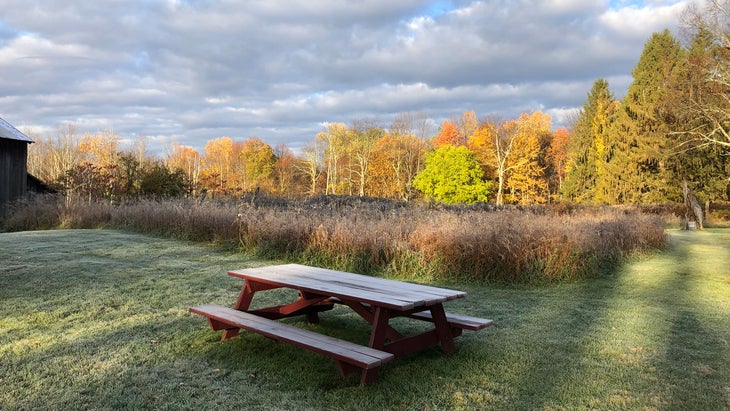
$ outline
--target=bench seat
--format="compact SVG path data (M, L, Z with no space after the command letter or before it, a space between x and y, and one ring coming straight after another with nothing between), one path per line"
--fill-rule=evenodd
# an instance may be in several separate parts
M223 334L224 339L234 336L239 328L260 334L272 339L282 341L326 355L336 360L342 374L347 374L355 371L362 370L361 384L367 384L373 382L377 376L377 370L381 365L394 359L393 354L314 332L231 308L213 304L190 307L190 312L207 317L211 326L215 330L233 330L232 334Z
M451 327L453 327L475 331L485 328L493 324L493 320L456 314L445 312L447 321ZM410 315L412 317L428 321L432 321L432 317L430 311L420 311L422 312L417 312Z
M445 312L445 314L447 321L452 328L463 329L474 331L480 330L493 324L493 320ZM405 315L408 317L415 318L421 320L433 322L431 312L427 310ZM328 302L343 304L342 300L335 298L330 298ZM364 307L370 307L370 305L366 303L360 303Z

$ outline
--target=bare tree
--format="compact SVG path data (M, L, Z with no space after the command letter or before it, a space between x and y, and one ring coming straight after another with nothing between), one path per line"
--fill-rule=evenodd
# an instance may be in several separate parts
M717 145L730 149L730 0L709 0L703 10L693 5L687 8L682 17L684 28L695 36L699 34L709 35L711 42L709 51L711 58L707 59L707 65L696 68L703 71L703 84L693 86L700 89L688 94L683 109L691 121L686 129L678 132L688 137L690 142L694 145Z
M315 139L313 143L307 146L302 149L301 160L297 162L297 167L302 173L308 177L310 184L309 195L315 195L317 191L317 183L323 173L324 153L325 146L323 141L319 139Z

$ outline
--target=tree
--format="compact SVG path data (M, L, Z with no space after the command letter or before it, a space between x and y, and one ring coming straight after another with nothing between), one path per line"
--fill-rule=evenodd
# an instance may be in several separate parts
M368 168L367 195L394 198L408 201L414 198L413 179L421 171L426 150L426 143L422 140L413 135L398 135L386 134L374 143L372 158Z
M497 184L496 205L504 205L504 194L508 173L513 169L521 166L523 160L519 159L513 161L511 157L514 145L520 135L520 124L514 120L505 120L499 121L492 120L483 122L473 134L468 145L477 155L480 160L496 174Z
M471 111L467 112L464 112L460 118L456 122L458 129L458 138L457 145L467 145L469 139L479 126L479 122L476 115L475 111Z
M598 79L594 83L581 110L574 124L567 150L566 173L560 195L566 200L585 203L594 201L597 175L596 164L596 139L595 132L596 116L607 108L613 106L614 98L605 79Z
M633 164L626 164L615 160L621 153L617 154L617 141L621 139L616 134L616 119L620 109L619 101L599 100L591 123L593 140L592 150L594 166L593 170L595 178L591 201L596 204L615 204L621 201L623 192L627 191L626 185L620 177L625 172L616 167L633 167Z
M186 194L189 190L189 183L184 172L181 169L171 170L159 162L155 162L143 172L140 185L140 194L157 199L180 197Z
M512 151L507 160L507 168L509 172L507 180L507 187L510 191L513 201L520 204L543 203L548 201L548 192L547 183L544 179L544 166L540 165L543 155L540 140L543 136L549 134L552 121L550 116L539 111L528 114L524 112L517 121L518 132L514 139Z
M427 154L425 168L415 178L413 184L419 190L428 198L448 204L482 202L487 200L490 185L483 180L482 170L475 157L473 152L464 146L456 147L445 145Z
M205 156L202 160L203 168L201 172L201 179L209 190L221 194L226 193L231 186L229 179L231 179L234 161L233 144L233 140L228 137L222 137L208 141L205 146Z
M385 134L385 131L377 126L374 122L362 120L353 123L352 136L349 147L349 154L352 158L350 162L351 169L356 178L356 184L359 196L364 196L366 190L367 175L374 148L374 143Z
M325 194L338 194L340 186L342 185L340 170L344 168L342 163L344 162L348 140L348 130L345 124L341 123L331 123L327 125L327 130L318 134L316 139L324 146L326 177L326 181Z
M79 148L79 138L75 124L71 123L65 123L59 127L55 137L45 138L33 136L35 143L29 145L28 152L28 172L43 181L52 185L58 184L62 179L67 171L83 161L84 155Z
M243 191L250 191L256 188L263 188L268 190L271 185L270 178L273 172L276 160L273 148L262 140L256 137L249 137L242 145L239 157L242 163L243 177Z
M302 150L301 158L297 163L297 168L307 177L309 184L308 194L311 196L317 194L317 186L324 172L323 169L325 146L325 142L320 138L316 138L312 144L305 146Z
M724 122L719 119L730 110L730 102L727 97L729 89L713 78L719 71L727 51L718 45L716 22L708 25L707 16L691 8L685 16L685 22L691 36L686 50L681 61L670 80L670 87L665 104L672 117L668 162L667 168L671 171L669 180L673 189L668 194L668 198L673 201L682 201L682 193L679 189L685 179L690 182L698 196L711 200L727 199L730 180L730 172L727 155L730 151L723 138L716 142L723 132L719 128L713 136L711 132ZM719 5L714 2L707 11Z
M670 131L671 112L666 109L665 100L669 91L668 84L674 70L678 67L681 57L681 46L667 29L660 33L654 33L646 43L638 62L632 73L634 79L627 92L618 121L619 128L615 141L615 151L612 165L619 181L624 189L619 192L616 201L623 203L652 203L665 201L669 188L666 180L667 172L667 160L664 156L669 141L667 137Z
M166 164L170 170L181 170L185 175L187 180L192 187L198 188L200 180L200 176L202 167L202 160L200 154L195 150L190 147L185 146L175 143L171 152L168 156Z
M433 142L434 148L438 149L439 148L445 145L450 145L455 147L460 145L460 137L458 128L456 124L448 120L443 122L440 130Z
M85 134L79 143L79 150L86 155L86 160L98 166L102 167L115 164L117 159L120 140L118 135L113 130L108 130L98 134Z
M693 140L700 145L719 145L726 151L730 150L730 0L711 0L706 3L706 10L701 10L694 6L689 7L683 17L684 26L695 33L695 39L702 39L703 47L710 57L694 67L704 77L697 84L696 93L688 94L682 109L690 120L683 129L679 130L688 139Z
M295 186L296 182L296 165L297 159L293 152L284 143L278 143L274 149L274 153L276 160L273 169L274 193L282 195L288 193L291 195L297 191Z
M552 198L559 193L565 178L565 170L567 163L567 148L569 143L570 135L569 131L565 128L558 128L552 135L546 155L546 172L549 191Z

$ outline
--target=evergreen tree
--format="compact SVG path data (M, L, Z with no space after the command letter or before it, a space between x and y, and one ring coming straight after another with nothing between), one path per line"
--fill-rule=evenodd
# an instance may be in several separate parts
M633 81L624 100L619 123L613 166L619 173L616 177L622 188L617 194L619 203L653 203L665 201L671 185L668 180L666 150L668 146L671 120L671 111L667 110L665 103L668 91L668 82L680 62L682 51L679 43L668 30L659 33L655 33L647 42L636 66L633 71Z
M568 145L568 149L565 180L561 188L562 197L567 200L585 203L594 202L597 177L596 159L598 155L596 149L595 125L597 121L596 116L605 108L614 105L614 97L610 91L608 82L603 79L598 79L594 83L574 125Z
M593 150L595 169L595 184L593 188L593 197L591 202L597 204L617 204L621 189L621 185L617 178L621 172L613 161L616 153L616 143L618 139L616 134L616 120L620 107L620 102L613 100L599 100L592 121Z

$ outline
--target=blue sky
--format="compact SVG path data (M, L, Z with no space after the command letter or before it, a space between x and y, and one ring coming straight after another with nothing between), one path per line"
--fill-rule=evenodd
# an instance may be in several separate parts
M242 140L254 135L271 144L284 143L297 150L310 142L327 123L374 119L386 128L399 113L415 112L429 119L433 133L442 121L472 110L479 116L514 117L525 111L541 110L552 115L555 126L567 124L597 78L606 78L619 98L631 81L630 73L651 33L668 28L676 32L678 16L690 1L520 0L448 1L394 0L321 0L299 1L251 0L244 2L229 0L191 1L168 0L132 1L30 1L0 0L0 77L0 117L32 135L53 137L62 123L73 122L81 134L112 129L126 141L145 135L150 153L163 158L175 142L202 151L206 141L223 136Z

